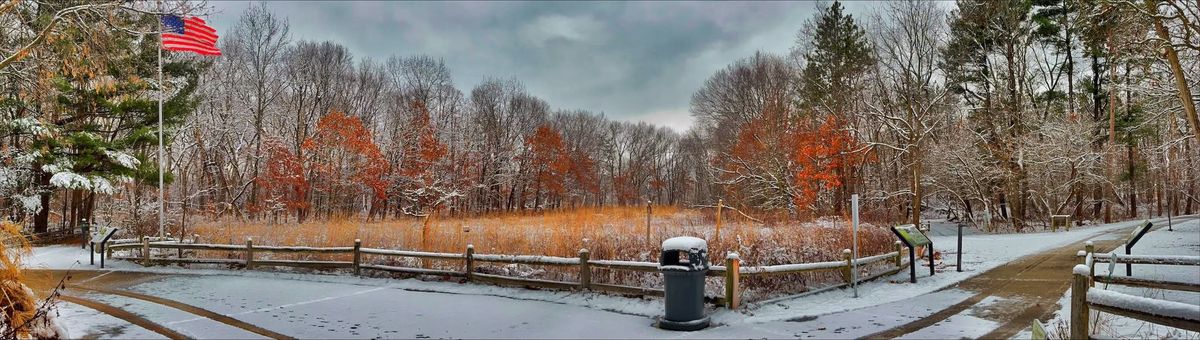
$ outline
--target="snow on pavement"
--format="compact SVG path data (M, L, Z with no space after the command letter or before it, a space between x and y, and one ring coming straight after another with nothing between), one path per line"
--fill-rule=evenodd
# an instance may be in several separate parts
M1200 256L1200 220L1191 220L1184 222L1175 222L1172 232L1164 227L1149 232L1131 249L1134 255L1173 255ZM1110 314L1101 314L1102 326L1098 335L1115 338L1185 338L1192 339L1200 337L1200 333L1182 330ZM1148 265L1133 265L1131 277L1200 284L1200 267L1192 266ZM1169 290L1097 284L1096 289L1104 289L1131 295L1194 305L1200 305L1200 293ZM1048 330L1066 326L1069 320L1071 291L1069 290L1058 302L1060 309L1053 318L1045 323ZM1096 276L1109 275L1109 263L1097 263L1095 269ZM1113 267L1113 275L1125 276L1125 266L1120 264ZM1016 337L1026 337L1030 333L1026 331ZM1165 225L1165 222L1155 222L1156 225ZM1124 247L1119 247L1122 256Z
M935 275L930 278L927 264L917 268L918 283L908 283L908 271L860 285L858 289L859 299L848 298L849 292L845 290L835 290L765 305L754 311L753 315L743 320L749 322L758 322L784 320L802 316L812 316L851 310L908 299L948 287L981 273L1025 256L1095 237L1111 231L1134 226L1143 222L1139 220L1108 224L1092 227L1074 228L1068 232L1044 232L1036 233L963 235L963 256L964 272L956 272L954 268L957 250L956 236L931 236L935 250L941 252L945 266ZM726 323L734 320L720 319Z

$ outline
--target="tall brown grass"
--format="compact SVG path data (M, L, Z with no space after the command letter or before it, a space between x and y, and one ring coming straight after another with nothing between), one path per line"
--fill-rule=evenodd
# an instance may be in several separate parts
M55 323L51 311L53 307L55 293L40 301L27 285L22 266L22 258L30 252L30 243L21 233L20 225L7 221L0 221L0 281L0 318L0 337L7 339L58 338L64 335Z
M804 223L778 223L768 226L742 219L733 213L722 217L721 239L715 239L714 211L684 209L668 206L654 206L647 239L645 207L616 207L588 208L532 214L495 214L469 218L445 217L417 218L367 222L351 219L291 224L204 222L193 227L203 243L243 244L249 236L258 245L347 246L361 238L364 247L462 253L468 244L473 245L477 253L541 255L575 257L580 249L589 249L591 259L657 261L661 241L676 236L693 236L708 239L712 264L722 263L728 251L738 252L744 265L767 265L841 260L841 249L850 248L850 227L841 219L826 219ZM841 280L838 272L779 276L746 281L746 288L752 295L755 290L803 290L812 285ZM551 279L573 279L577 274L570 268L482 264L479 270ZM861 257L891 251L893 238L888 230L867 225L860 234ZM637 285L656 285L658 278L652 274L598 270L593 276L595 281ZM461 269L461 261L431 261L434 268ZM393 261L393 265L419 265L418 261ZM381 262L386 260L368 257L364 261Z

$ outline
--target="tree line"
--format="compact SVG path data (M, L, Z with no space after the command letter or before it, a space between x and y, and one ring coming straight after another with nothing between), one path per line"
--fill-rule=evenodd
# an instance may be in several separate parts
M156 98L163 90L168 152L162 163L169 175L166 190L169 225L183 225L196 218L286 223L349 217L377 219L654 204L707 207L719 201L774 221L847 214L850 194L861 194L865 215L877 221L920 223L924 212L986 227L1022 230L1057 213L1104 221L1153 214L1193 212L1200 178L1193 90L1200 67L1200 5L1181 1L1051 0L1017 1L959 0L950 10L935 2L890 1L864 16L850 16L838 2L818 5L818 12L799 28L793 50L784 55L761 52L736 61L709 77L690 100L695 126L684 132L577 109L556 109L512 78L488 77L468 90L458 88L443 60L423 55L358 58L338 42L298 40L289 33L289 22L259 5L248 8L219 42L224 55L214 59L169 54L160 85L156 77L156 9L130 2L11 2L0 8L0 22L15 29L0 33L5 99L0 105L5 124L0 144L0 202L10 218L46 231L52 215L69 227L87 219L132 225L157 223Z

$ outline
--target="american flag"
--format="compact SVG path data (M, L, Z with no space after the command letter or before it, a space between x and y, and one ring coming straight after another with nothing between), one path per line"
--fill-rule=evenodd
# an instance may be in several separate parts
M160 17L163 27L163 31L161 35L162 46L164 50L194 52L203 55L218 56L222 53L215 45L218 38L216 30L206 24L204 20L198 17L183 17L172 15L164 15Z

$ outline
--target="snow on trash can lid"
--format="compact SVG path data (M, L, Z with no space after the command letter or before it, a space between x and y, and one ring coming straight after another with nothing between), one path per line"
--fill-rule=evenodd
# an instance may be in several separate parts
M707 252L707 242L702 239L694 237L673 237L662 242L662 251L703 251Z

